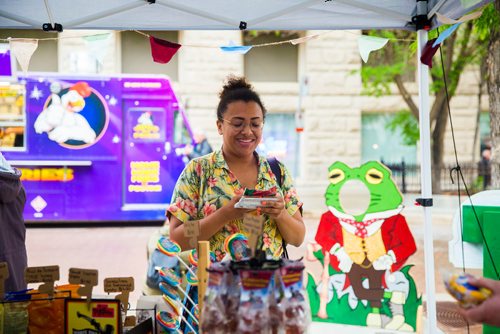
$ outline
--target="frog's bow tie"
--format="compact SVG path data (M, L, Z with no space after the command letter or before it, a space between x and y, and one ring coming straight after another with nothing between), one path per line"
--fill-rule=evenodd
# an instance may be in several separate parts
M356 229L355 231L355 235L362 238L366 238L368 234L366 227L379 220L381 219L371 219L364 221L359 222L352 219L344 218L340 218L340 222L346 223L355 227Z

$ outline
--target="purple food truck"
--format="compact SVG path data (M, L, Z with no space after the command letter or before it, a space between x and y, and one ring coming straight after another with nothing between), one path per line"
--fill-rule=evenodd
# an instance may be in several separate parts
M57 74L32 74L18 76L17 82L0 85L0 149L11 164L22 170L27 196L25 219L29 222L111 222L162 221L177 178L185 165L185 160L179 153L185 145L192 141L192 131L166 76L73 76Z

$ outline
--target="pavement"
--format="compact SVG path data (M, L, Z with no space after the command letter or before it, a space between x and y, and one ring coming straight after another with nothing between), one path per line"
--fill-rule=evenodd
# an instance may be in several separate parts
M147 267L146 249L149 237L160 227L145 226L145 227L69 227L47 228L32 227L27 229L28 266L60 265L60 280L55 284L64 284L68 282L68 268L98 269L100 285L93 288L93 293L99 295L104 294L102 281L107 277L133 277L135 281L135 289L130 295L130 303L134 308L141 293ZM452 266L448 259L448 242L452 236L452 219L460 204L456 196L434 196L434 206L431 211L433 235L433 251L436 301L441 302L449 302L452 298L446 293L440 272L446 271L461 270ZM417 244L417 252L406 262L415 266L409 271L415 280L419 292L426 298L424 255L424 221L423 208L413 205L416 195L405 195L405 208L402 213L406 218ZM321 212L321 201L311 205L309 210L305 211L304 217L307 228L306 242L300 247L287 246L291 258L299 258L305 255L306 243L314 239ZM306 269L319 279L321 268L318 262L305 261ZM468 333L461 328L456 331L440 324L446 333ZM468 270L474 274L481 275L480 271Z

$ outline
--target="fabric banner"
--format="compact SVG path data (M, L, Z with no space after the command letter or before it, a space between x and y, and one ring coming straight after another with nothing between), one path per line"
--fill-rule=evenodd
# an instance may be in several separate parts
M435 47L442 43L445 39L449 37L458 27L461 23L462 22L458 23L457 23L447 29L443 31L435 41L433 45L433 47Z
M29 67L30 60L38 45L38 40L34 39L9 39L10 48L11 52L16 58L22 68L23 72L27 72Z
M482 15L483 11L483 10L469 14L465 15L464 16L457 20L449 18L439 13L436 13L437 19L440 22L444 24L449 24L449 25L458 23L462 23L478 18Z
M180 44L175 43L164 40L150 36L150 41L152 56L153 60L158 63L164 64L168 63L171 59L176 53L181 46Z
M290 41L291 44L295 45L303 43L313 39L316 39L319 35L315 34L317 35L312 35L299 38L291 40Z
M102 66L104 58L108 52L109 49L108 46L110 39L111 34L105 33L106 34L101 34L83 37L87 45L88 50L90 55L92 55Z
M365 63L368 61L370 52L373 51L380 49L386 45L389 39L385 38L381 38L372 36L361 35L358 39L358 46L361 58Z
M242 54L246 54L252 47L253 46L249 46L233 45L235 44L231 41L228 45L224 46L220 46L220 49L224 52L229 53Z
M439 48L440 44L434 45L437 38L436 38L429 40L424 47L420 59L422 63L432 68L432 58Z

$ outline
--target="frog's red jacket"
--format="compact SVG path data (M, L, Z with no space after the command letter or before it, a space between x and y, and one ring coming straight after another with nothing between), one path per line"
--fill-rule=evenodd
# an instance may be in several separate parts
M416 245L412 234L407 224L405 217L401 213L381 219L380 224L373 224L380 226L383 242L387 252L392 251L395 256L395 261L390 268L392 272L399 270L410 256L416 252ZM328 252L337 243L344 247L343 232L343 227L339 218L329 211L321 215L320 223L315 238L316 242L321 245L323 252ZM340 262L335 255L330 255L330 264L336 271L341 271L338 266Z

